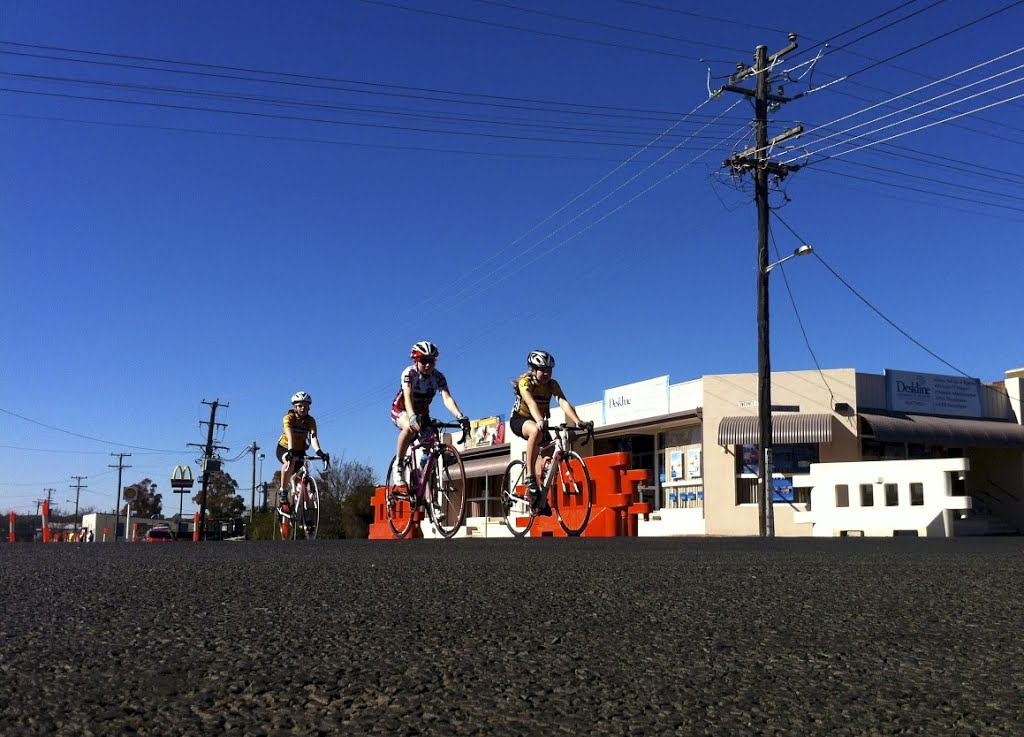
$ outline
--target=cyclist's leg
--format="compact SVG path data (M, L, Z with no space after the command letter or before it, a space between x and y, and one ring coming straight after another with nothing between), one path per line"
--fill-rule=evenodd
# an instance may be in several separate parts
M287 503L290 490L290 480L295 471L295 463L285 459L285 455L288 451L287 447L283 446L279 444L276 449L276 456L282 464L278 494L277 507L280 508Z
M415 431L409 426L410 418L408 413L403 411L394 418L394 422L400 431L397 439L396 456L396 463L400 466L396 469L396 483L404 486L405 478L405 473L397 473L406 460L408 450L415 436Z

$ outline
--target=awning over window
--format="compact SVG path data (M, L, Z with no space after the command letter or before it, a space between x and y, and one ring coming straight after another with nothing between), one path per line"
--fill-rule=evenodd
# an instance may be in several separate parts
M930 416L896 413L877 413L862 411L859 416L869 425L864 430L865 434L873 434L876 440L884 442L907 442L954 447L999 448L1024 448L1024 427L1009 421L965 418L945 418Z
M488 476L500 476L504 471L510 460L509 456L506 451L504 455L480 458L465 458L463 460L467 478L474 478Z
M827 443L832 441L833 414L828 413L818 414L796 413L778 413L772 415L772 441L774 445L801 443ZM718 431L718 445L758 445L760 440L759 418L755 415L726 416L720 421Z

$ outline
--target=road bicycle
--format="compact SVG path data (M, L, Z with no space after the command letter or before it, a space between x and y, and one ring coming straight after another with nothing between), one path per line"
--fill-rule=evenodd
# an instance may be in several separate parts
M316 539L320 521L320 494L316 480L310 472L309 462L317 458L304 455L293 460L301 460L302 464L289 481L287 513L279 506L277 510L274 532L275 539ZM325 471L329 465L329 457L325 454L322 459Z
M542 496L547 497L563 530L570 536L579 536L586 528L592 512L594 492L589 473L581 455L572 449L573 441L580 435L586 436L581 442L585 445L593 436L593 426L590 422L577 426L562 424L548 430L554 438L540 449L545 459L541 483ZM505 525L517 537L525 536L531 530L537 515L532 506L526 483L527 470L523 460L514 460L505 468L500 499Z
M441 442L439 430L462 428L459 423L444 423L429 417L420 428L406 455L406 478L396 478L395 457L391 460L386 480L386 509L388 524L397 538L404 538L412 528L419 510L425 509L435 529L444 539L453 537L465 521L467 501L465 468L460 454L453 444ZM456 444L465 442L465 432Z

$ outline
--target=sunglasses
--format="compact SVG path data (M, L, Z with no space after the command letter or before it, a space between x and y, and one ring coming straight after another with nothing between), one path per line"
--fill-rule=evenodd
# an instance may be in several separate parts
M420 358L422 359L418 359L418 362L423 365L429 366L430 365L434 365L435 363L435 359L426 359Z

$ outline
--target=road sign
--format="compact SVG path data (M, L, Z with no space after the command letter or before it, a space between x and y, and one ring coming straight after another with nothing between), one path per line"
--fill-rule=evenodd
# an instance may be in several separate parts
M190 490L194 484L193 474L190 466L186 466L176 465L172 474L171 481L171 485L172 489Z

